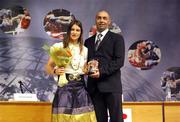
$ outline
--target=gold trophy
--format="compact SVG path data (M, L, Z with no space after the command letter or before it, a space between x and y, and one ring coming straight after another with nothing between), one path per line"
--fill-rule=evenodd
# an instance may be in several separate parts
M98 68L98 64L99 64L98 60L92 59L94 60L89 61L88 64L88 74L90 75L95 73Z

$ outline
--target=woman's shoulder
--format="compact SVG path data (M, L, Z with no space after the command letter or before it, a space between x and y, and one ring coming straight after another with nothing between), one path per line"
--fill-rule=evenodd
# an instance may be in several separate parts
M83 49L86 53L88 50L88 48L83 45Z

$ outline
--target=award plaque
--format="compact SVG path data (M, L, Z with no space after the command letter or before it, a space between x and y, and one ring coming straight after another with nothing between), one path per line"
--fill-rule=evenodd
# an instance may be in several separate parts
M98 68L98 61L93 59L94 60L89 61L88 64L88 74L92 74L95 73Z

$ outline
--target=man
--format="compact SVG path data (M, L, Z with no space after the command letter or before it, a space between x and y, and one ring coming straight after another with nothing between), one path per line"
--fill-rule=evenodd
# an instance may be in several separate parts
M89 38L85 41L85 45L88 49L88 61L92 60L94 59L98 61L98 69L92 74L90 74L88 78L87 89L92 98L94 105L96 113L97 121L100 122L108 122L108 117L107 110L110 110L109 111L111 122L123 122L122 115L122 92L121 77L121 73L120 69L124 64L124 59L125 49L124 40L122 36L118 34L116 34L108 30L111 20L110 16L108 12L103 10L104 11L99 11L96 16L96 19L97 33L93 36ZM97 43L100 39L100 43L98 45Z

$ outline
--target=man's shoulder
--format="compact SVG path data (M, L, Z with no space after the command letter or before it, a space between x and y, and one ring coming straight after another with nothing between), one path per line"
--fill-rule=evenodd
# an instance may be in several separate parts
M94 35L90 37L85 40L85 44L88 43L93 42L91 41L95 40L95 35Z
M85 40L85 41L89 40L93 40L95 37L95 35L94 35L90 37Z
M110 36L112 40L124 40L123 36L121 35L123 34L116 33L109 31L109 36Z
M109 34L116 37L122 37L122 34L121 33L117 33L110 31L108 31Z

